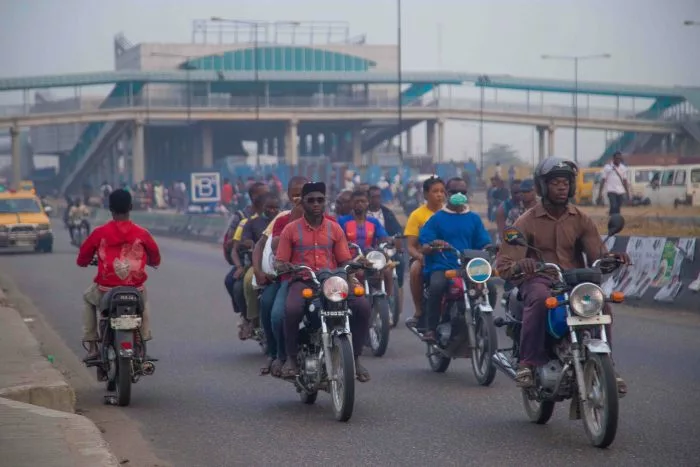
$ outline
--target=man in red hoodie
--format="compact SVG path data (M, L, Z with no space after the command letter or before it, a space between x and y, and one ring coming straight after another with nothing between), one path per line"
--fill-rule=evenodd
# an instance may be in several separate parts
M95 229L84 242L80 248L77 259L77 265L86 268L97 254L98 270L93 283L84 294L85 307L84 318L84 342L88 343L87 361L98 357L97 343L98 339L96 311L104 294L112 288L122 286L136 287L143 294L144 302L141 331L142 339L146 341L151 340L149 308L145 287L147 276L145 269L147 265L158 267L161 261L159 249L154 239L147 230L131 222L129 218L132 207L132 199L129 192L121 188L112 192L109 197L109 208L112 214L113 220Z

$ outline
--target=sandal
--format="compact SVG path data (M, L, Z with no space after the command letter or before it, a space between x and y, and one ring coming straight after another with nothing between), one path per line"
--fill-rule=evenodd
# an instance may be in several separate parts
M362 366L357 360L355 363L356 374L356 378L359 382L364 383L370 381L371 377L367 369Z
M298 374L298 370L295 365L291 363L291 357L285 363L281 369L281 378L286 379L295 379Z
M415 316L408 318L405 322L406 326L410 327L411 328L417 328L420 318L420 316Z
M267 364L260 369L260 375L263 376L267 375L271 373L271 368L273 363L273 359L269 357L267 359Z
M278 359L275 359L272 363L270 367L270 375L274 377L279 378L281 377L282 370L284 363L284 362Z
M516 386L522 388L528 388L532 387L534 383L533 379L532 370L528 367L520 367L517 371L515 376Z

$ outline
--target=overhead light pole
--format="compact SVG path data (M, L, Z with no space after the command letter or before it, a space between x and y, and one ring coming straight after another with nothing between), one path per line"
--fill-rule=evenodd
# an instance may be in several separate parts
M551 55L545 54L540 57L544 60L557 60L573 62L574 64L574 82L575 82L573 98L574 126L574 162L578 162L578 91L579 87L578 83L579 71L579 62L582 61L600 59L607 59L611 58L611 54L606 53L604 54L582 55ZM552 152L552 148L550 148L550 153Z
M700 21L690 20L685 20L683 23L684 26L688 26L691 27L695 26L696 27L700 27Z
M398 151L400 163L402 166L404 161L403 146L403 120L402 97L402 88L403 84L402 79L402 23L401 0L397 0L397 7L396 11L397 15L397 46L398 50L397 71L398 84L397 85L398 98L397 103L398 109Z

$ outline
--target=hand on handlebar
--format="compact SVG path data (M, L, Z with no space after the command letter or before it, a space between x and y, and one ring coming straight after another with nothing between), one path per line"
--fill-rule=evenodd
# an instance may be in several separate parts
M523 258L516 263L519 270L525 275L531 275L535 273L538 269L540 265L537 261L531 258Z

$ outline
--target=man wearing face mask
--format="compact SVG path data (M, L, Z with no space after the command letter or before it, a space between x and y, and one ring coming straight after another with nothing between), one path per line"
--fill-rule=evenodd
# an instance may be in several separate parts
M429 281L427 312L427 331L424 335L423 339L430 342L435 340L435 332L439 321L441 302L449 281L445 276L445 271L459 268L458 258L454 252L440 249L451 246L460 251L467 249L474 249L479 250L491 243L491 239L481 219L477 214L470 211L467 202L467 184L463 178L453 178L448 181L446 185L448 200L447 205L442 210L435 213L427 222L420 231L419 239L425 259L423 272L425 280ZM489 298L493 305L495 298L489 286Z

